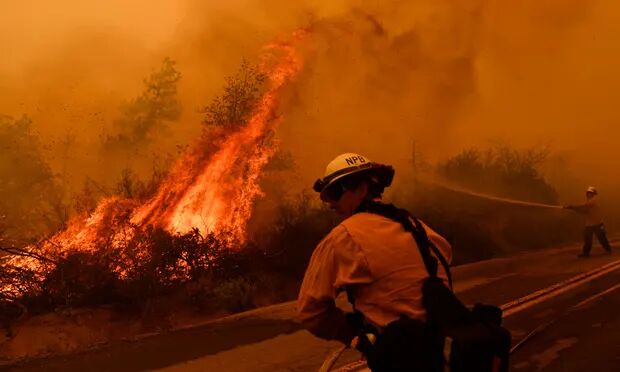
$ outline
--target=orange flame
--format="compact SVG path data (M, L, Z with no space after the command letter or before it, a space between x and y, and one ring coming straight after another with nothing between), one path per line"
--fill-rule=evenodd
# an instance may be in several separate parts
M253 115L243 129L231 134L220 143L216 152L210 157L203 157L204 150L201 143L178 162L153 199L136 210L132 218L132 222L139 225L146 224L158 225L171 232L186 232L193 228L198 228L203 232L227 232L235 241L244 242L246 233L245 228L251 213L252 203L261 192L258 182L262 169L272 156L277 148L267 139L278 120L276 116L277 95L280 90L300 69L300 63L290 42L267 45L264 49L272 51L276 50L281 52L280 60L271 70L266 72L271 84L270 88L262 97ZM296 33L295 38L299 39L301 35Z
M74 219L65 230L55 235L41 244L43 252L56 253L74 251L92 251L103 245L112 248L119 247L133 236L135 227L153 225L164 229L171 233L185 233L196 227L203 233L211 233L222 236L231 247L236 243L243 243L246 238L246 226L251 214L253 202L262 192L259 186L259 179L263 168L276 151L275 143L270 139L279 120L276 114L279 92L301 70L301 63L295 52L295 43L304 38L304 33L297 31L290 40L266 45L261 70L267 77L269 87L259 100L257 107L245 126L229 133L219 129L209 132L179 159L153 197L142 206L133 200L110 198L102 200L92 214L87 219ZM44 265L35 259L16 256L10 259L10 263L44 272Z

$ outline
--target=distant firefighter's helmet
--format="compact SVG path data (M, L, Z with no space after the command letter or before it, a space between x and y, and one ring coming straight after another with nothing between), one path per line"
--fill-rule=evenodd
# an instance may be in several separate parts
M586 192L586 193L596 195L598 195L598 191L597 190L594 186L589 186Z

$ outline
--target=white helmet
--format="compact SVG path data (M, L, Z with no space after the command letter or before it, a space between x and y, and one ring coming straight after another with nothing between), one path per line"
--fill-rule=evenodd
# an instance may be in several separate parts
M596 195L598 194L598 193L597 189L593 186L592 186L588 187L588 188L586 192L589 193Z
M327 165L323 178L317 180L314 184L313 189L317 192L321 193L336 181L341 179L346 176L366 171L375 173L378 184L383 187L390 187L394 174L394 169L390 166L372 162L367 158L361 155L353 153L346 153L338 156Z

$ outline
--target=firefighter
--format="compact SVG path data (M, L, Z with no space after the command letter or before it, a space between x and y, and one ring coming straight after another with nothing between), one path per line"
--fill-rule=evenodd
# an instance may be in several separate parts
M582 253L577 256L583 258L589 257L593 241L593 235L596 234L598 240L607 253L611 253L611 247L607 238L604 224L598 198L598 190L594 187L590 186L586 192L586 203L579 205L568 205L563 208L569 209L585 215L584 242Z
M366 326L379 332L390 323L403 317L424 321L425 311L422 301L422 285L428 274L414 238L398 222L377 214L365 212L364 206L370 203L380 203L384 189L391 184L394 172L391 166L372 162L362 155L347 153L337 157L328 164L323 178L316 181L314 189L325 203L343 219L318 245L313 253L301 287L297 302L298 317L304 327L316 336L328 340L336 340L348 345L359 343L359 326ZM427 226L422 224L429 238L447 262L451 260L451 247L446 240ZM346 313L336 306L335 299L342 291L346 291L350 302L354 302L355 314L361 316L362 321L350 313ZM441 267L437 270L439 278L446 282L446 270Z

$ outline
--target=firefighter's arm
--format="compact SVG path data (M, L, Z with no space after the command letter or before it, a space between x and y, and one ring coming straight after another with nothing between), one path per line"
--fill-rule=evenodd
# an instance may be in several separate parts
M593 201L589 201L585 203L580 205L569 205L564 207L567 209L573 210L579 213L585 214L586 213L594 206L594 202Z
M304 327L313 334L318 337L329 340L338 340L348 345L358 332L348 321L344 312L336 306L335 301L338 294L338 289L346 285L355 284L371 281L366 265L365 259L357 246L342 226L337 226L319 245L313 253L302 284L297 302L298 317Z

